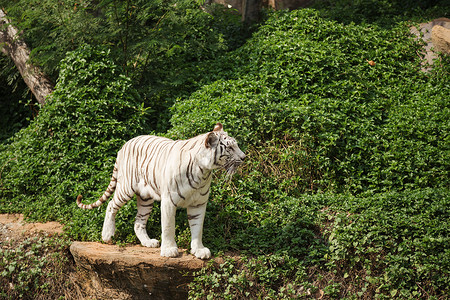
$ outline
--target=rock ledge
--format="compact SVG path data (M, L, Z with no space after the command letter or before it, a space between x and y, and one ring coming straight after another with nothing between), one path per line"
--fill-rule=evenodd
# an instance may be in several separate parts
M183 249L178 249L181 254L178 258L169 258L161 257L159 248L148 248L140 246L134 246L120 247L116 245L110 245L88 242L75 242L69 247L83 281L78 283L90 294L100 299L186 299L188 291L187 284L193 280L192 273L207 265L207 261L202 261L189 254Z

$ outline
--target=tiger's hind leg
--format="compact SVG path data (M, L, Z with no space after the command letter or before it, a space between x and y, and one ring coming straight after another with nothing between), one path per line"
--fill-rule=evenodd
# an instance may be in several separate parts
M128 194L121 189L119 183L114 194L113 200L109 202L107 207L103 226L102 235L102 240L107 243L111 242L112 237L114 236L116 227L115 226L115 217L119 209L130 200L133 194Z
M150 239L147 233L146 226L147 222L152 210L154 200L150 198L148 199L143 199L139 196L137 196L137 210L138 210L135 221L134 228L135 233L139 240L143 246L148 247L154 248L159 247L159 241L155 239Z

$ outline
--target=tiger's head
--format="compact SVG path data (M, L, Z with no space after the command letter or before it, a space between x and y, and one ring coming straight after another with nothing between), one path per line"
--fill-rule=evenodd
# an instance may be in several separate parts
M217 123L213 131L209 132L206 136L205 145L206 149L210 151L212 159L210 163L211 163L212 169L219 168L223 168L231 175L235 172L238 166L242 164L246 156L240 149L237 144L236 140L228 135L223 129L223 125L221 123Z

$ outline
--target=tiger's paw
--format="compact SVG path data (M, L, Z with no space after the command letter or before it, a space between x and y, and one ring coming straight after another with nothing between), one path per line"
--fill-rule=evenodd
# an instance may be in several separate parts
M142 240L141 245L146 247L155 248L159 247L159 241L155 239L148 239L143 241Z
M197 258L202 259L209 259L211 257L211 253L209 249L205 247L202 248L194 249L191 250L191 254L195 255Z
M115 228L113 227L112 229L107 227L105 228L104 226L102 233L102 240L106 243L112 243L112 237L113 237L115 232Z
M115 220L113 216L107 212L105 216L105 217L102 230L102 240L106 243L111 243L112 241L112 237L114 236L115 232Z
M164 257L177 257L178 255L178 248L176 247L168 247L166 248L161 248L161 253L160 255Z

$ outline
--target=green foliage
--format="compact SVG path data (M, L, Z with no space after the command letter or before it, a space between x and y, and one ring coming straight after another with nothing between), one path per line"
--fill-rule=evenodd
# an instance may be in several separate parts
M68 258L65 254L69 246L69 241L66 239L40 236L27 238L18 244L9 242L2 244L0 250L0 295L2 299L44 299L52 295L61 293L62 284L67 281L66 266L69 263Z
M89 196L103 189L109 179L117 152L126 140L142 131L147 108L142 107L136 92L132 87L130 79L120 74L120 69L110 60L108 51L87 46L68 54L61 66L61 75L55 90L45 106L40 110L39 117L32 121L30 125L18 133L13 141L1 155L2 175L1 203L2 211L21 211L36 219L54 219L67 220L70 216L71 208L78 193L85 193ZM25 197L28 201L18 201Z
M334 222L333 227L328 233L329 247L330 252L327 256L331 267L338 266L337 271L353 279L355 274L363 274L361 279L365 284L366 289L362 292L371 298L383 295L397 296L403 298L419 298L433 295L439 298L445 298L450 296L449 286L450 282L448 276L441 276L450 272L449 247L450 226L447 221L450 214L449 189L426 189L408 192L398 192L386 193L365 198L356 198L350 197L331 203L331 207L325 211L328 218Z
M449 253L449 237L450 229L447 220L450 215L448 189L425 189L410 191L385 193L364 197L329 194L304 195L298 198L276 197L257 204L246 198L254 191L245 192L244 184L240 180L238 186L229 186L227 193L233 196L226 198L216 191L208 209L205 244L217 246L216 250L233 250L248 255L239 259L226 259L223 264L213 264L197 273L190 289L190 299L213 299L265 298L272 299L309 298L313 295L327 295L333 298L344 298L356 295L360 298L390 298L394 296L407 299L416 298L445 298L450 295L448 277L441 275L450 272ZM224 242L218 237L224 236Z
M298 298L302 296L311 295L311 289L310 285L302 286L303 282L307 277L307 272L305 267L301 261L284 254L277 254L277 255L250 257L243 257L238 261L231 259L226 259L222 264L209 264L208 267L196 272L194 280L190 287L189 294L189 299L290 299L294 297Z
M236 79L222 79L203 87L186 99L180 99L173 107L171 135L181 137L206 131L209 124L219 121L223 122L229 132L244 144L258 145L268 140L296 139L310 151L320 174L313 184L318 188L334 186L338 192L348 190L354 192L387 190L394 188L441 186L448 184L448 150L442 155L442 149L448 149L449 113L448 99L450 95L445 83L440 76L428 75L419 71L420 59L416 54L419 46L407 33L408 27L403 23L392 29L388 30L375 26L369 28L358 25L344 25L321 18L317 12L310 10L301 10L292 12L277 12L256 32L248 43L231 54L225 61L232 65ZM377 65L371 66L367 60L374 60Z
M150 33L135 44L135 63L132 77L138 81L146 101L150 103L158 110L158 114L154 115L151 125L160 132L165 132L169 126L168 120L170 116L169 109L177 97L187 96L205 80L205 74L197 73L196 66L221 56L228 51L238 46L243 42L244 38L242 25L238 22L238 18L219 5L214 5L207 7L209 13L199 8L195 1L170 1L165 13L161 15Z
M209 13L204 12L195 1L163 1L159 0L147 1L140 0L114 1L68 1L56 3L52 1L19 0L14 3L6 1L5 5L8 9L8 17L12 18L13 24L24 30L26 41L33 50L32 55L34 61L45 67L46 73L56 75L60 60L65 57L65 53L85 44L96 45L108 45L115 49L115 56L125 68L139 78L141 72L150 72L148 76L155 74L159 76L163 73L147 69L149 65L155 67L172 65L176 62L184 63L196 60L212 58L221 51L239 44L240 37L236 36L240 27L235 18L225 12L222 6L208 6Z
M251 174L252 179L238 180L237 184L232 186L228 185L223 186L223 181L217 180L218 186L213 187L212 200L207 210L205 237L206 243L215 250L221 250L225 251L231 249L253 254L268 254L282 251L294 257L304 257L310 255L313 260L317 247L314 231L317 212L315 207L309 206L301 199L290 197L274 188L273 179L257 182L254 178L260 176Z
M157 0L97 1L72 1L56 2L52 0L38 1L34 0L0 1L5 6L14 25L23 30L25 40L32 49L32 61L43 68L44 72L56 80L59 71L58 67L60 62L65 56L67 51L72 51L85 44L93 46L103 45L111 49L115 63L123 68L124 73L133 79L133 84L139 91L144 102L158 111L149 121L152 127L162 131L167 129L169 116L167 111L177 97L186 95L198 86L192 68L198 62L215 58L225 52L242 44L244 31L238 17L220 5L207 6L207 12L199 7L197 1L186 0L168 1Z

